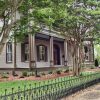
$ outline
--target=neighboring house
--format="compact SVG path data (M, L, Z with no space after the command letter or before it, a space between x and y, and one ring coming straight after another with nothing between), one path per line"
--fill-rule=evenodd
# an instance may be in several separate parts
M16 48L16 69L29 69L30 67L33 68L45 68L49 69L49 68L53 67L57 68L62 67L72 66L72 60L71 53L71 49L73 49L72 45L69 43L69 39L67 42L65 39L65 38L52 32L51 33L47 30L45 30L41 33L38 33L33 36L27 37L23 43L17 43ZM14 43L7 42L3 50L1 55L0 56L0 69L6 70L7 69L13 69L14 67ZM94 54L93 41L91 39L87 39L85 40L84 41L84 46L83 51L84 49L84 55L85 63L88 64L93 64L94 60ZM31 55L31 59L30 57ZM31 65L30 63L31 61Z

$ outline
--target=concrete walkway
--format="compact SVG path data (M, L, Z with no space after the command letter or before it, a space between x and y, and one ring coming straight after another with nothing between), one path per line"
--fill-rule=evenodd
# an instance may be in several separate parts
M100 82L99 84L92 86L84 90L82 90L65 98L61 99L62 100L100 100Z

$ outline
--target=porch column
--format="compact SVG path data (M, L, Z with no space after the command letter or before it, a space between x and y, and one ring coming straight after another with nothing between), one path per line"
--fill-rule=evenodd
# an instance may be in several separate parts
M50 66L52 67L54 65L54 61L53 48L53 37L51 35L50 40Z
M29 65L30 69L37 67L36 66L36 56L35 53L36 55L35 50L35 35L31 35L30 33L29 38Z
M68 55L67 52L68 54L68 50L67 46L68 48L67 43L67 39L65 39L64 44L64 56L65 54L64 59L64 65L67 66L67 59Z

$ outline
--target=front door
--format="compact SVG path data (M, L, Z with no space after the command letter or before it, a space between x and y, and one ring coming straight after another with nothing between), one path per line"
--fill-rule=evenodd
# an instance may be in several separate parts
M54 44L54 65L60 65L60 49L58 45Z

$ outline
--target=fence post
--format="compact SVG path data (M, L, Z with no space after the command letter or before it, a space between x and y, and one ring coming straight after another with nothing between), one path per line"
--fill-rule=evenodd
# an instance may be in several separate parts
M7 100L7 89L5 89L5 95L4 100Z

